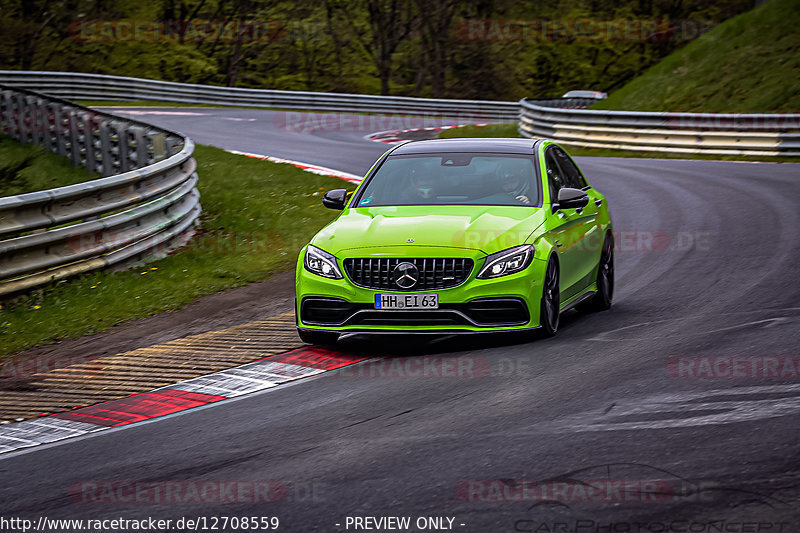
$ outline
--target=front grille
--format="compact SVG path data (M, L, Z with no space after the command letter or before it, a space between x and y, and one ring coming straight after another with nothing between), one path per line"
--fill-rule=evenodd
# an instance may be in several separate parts
M467 279L473 269L473 260L466 258L419 258L411 259L389 258L346 258L344 262L344 267L348 276L355 284L366 288L383 290L400 291L419 291L450 288L461 284ZM397 286L393 281L393 270L402 262L408 262L414 264L419 272L419 279L415 285L406 289Z

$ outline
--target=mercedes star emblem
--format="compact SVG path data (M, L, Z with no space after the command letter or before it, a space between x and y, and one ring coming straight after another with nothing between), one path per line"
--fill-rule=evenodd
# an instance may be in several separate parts
M407 262L401 262L394 268L392 277L393 281L399 288L408 289L415 286L419 278L419 270L413 263Z

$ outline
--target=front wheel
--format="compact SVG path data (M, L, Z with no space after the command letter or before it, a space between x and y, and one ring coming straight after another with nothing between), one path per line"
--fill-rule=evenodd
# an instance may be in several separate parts
M309 330L298 329L298 335L302 341L308 344L330 346L334 345L338 341L339 334L334 332Z
M603 249L598 265L597 280L597 291L593 297L578 306L579 310L586 312L593 312L607 310L611 307L614 287L614 244L612 235L608 234L604 242Z
M560 314L560 300L559 277L558 265L555 259L551 258L548 263L544 280L542 297L541 301L540 318L541 331L545 337L550 337L555 335L559 326Z

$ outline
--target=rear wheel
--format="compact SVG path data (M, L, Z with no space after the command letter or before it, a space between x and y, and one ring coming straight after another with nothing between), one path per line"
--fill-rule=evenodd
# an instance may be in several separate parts
M298 329L298 335L302 341L308 344L331 346L337 342L339 334L334 332L308 330Z
M540 313L540 320L541 330L545 337L550 337L556 334L558 328L560 316L560 298L558 265L555 259L551 258L548 263L545 275Z
M608 234L604 242L602 251L598 266L597 279L597 291L593 297L578 306L578 309L584 312L593 312L607 310L611 307L614 287L614 244L612 235Z

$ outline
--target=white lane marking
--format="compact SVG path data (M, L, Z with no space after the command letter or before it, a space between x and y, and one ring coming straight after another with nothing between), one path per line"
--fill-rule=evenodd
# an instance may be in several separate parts
M249 373L255 375L277 376L285 380L289 380L321 372L321 370L311 367L305 367L287 363L270 361L270 360L257 361L240 366L227 371L233 371Z
M308 376L324 372L323 370L267 360L257 361L216 373L184 381L165 387L163 389L176 389L209 394L233 397L254 392Z
M92 424L71 421L48 417L38 419L34 419L8 425L0 428L0 453L20 448L35 446L85 434L102 428Z
M118 113L122 114L137 115L153 115L176 116L210 116L210 113L187 112L179 111L166 111L144 110L133 110L119 109Z
M20 438L19 436L15 437L5 432L0 438L0 442L5 441L10 441L8 440L21 442L25 443L32 442L34 441L31 439Z
M302 377L317 374L325 371L319 368L309 367L280 362L272 362L268 360L252 363L253 365L258 364L264 372L289 376L291 378Z
M56 431L70 432L78 434L95 429L98 426L81 422L60 419L48 417L44 417L30 421L31 425L38 426L45 428L49 428Z
M231 153L282 164L290 164L305 171L321 175L336 177L350 182L359 183L363 180L363 177L322 166L312 164L283 158L234 150L225 150Z
M233 397L255 391L276 386L279 383L275 381L245 379L231 375L223 375L223 373L219 373L197 378L166 387L164 389L177 389L185 391L194 392L227 397Z
M230 376L233 380L238 382L242 380L257 384L259 385L263 383L280 383L273 379L263 379L259 373L252 373L252 376L246 375L249 373L245 371L240 371L237 369L230 369L232 370L227 370L221 373L224 378Z
M246 379L250 379L254 381L263 381L265 376L271 378L266 381L276 381L272 378L277 378L286 380L292 378L289 376L252 370L236 368L226 371L228 375L234 375Z

